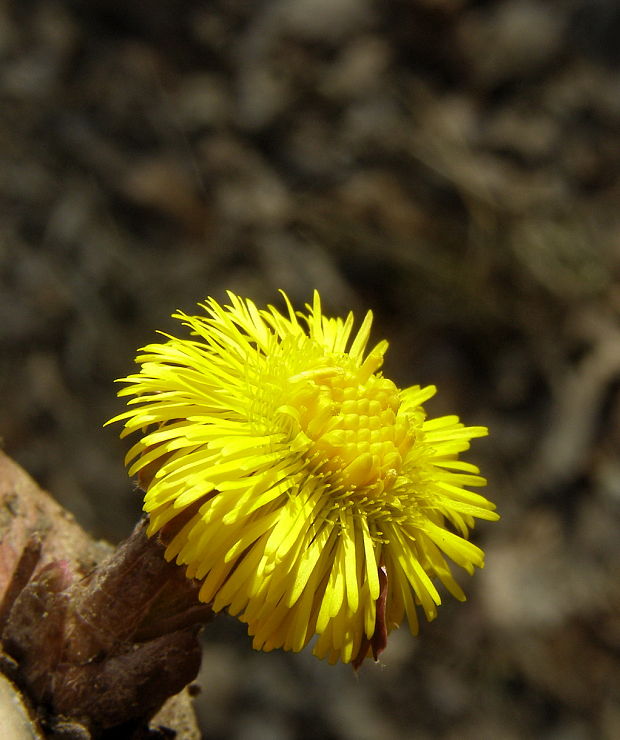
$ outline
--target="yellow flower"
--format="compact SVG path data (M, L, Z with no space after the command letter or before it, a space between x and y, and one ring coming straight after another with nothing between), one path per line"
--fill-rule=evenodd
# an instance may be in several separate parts
M379 372L388 343L383 340L366 353L372 320L370 311L354 335L352 313L345 319L324 317L317 292L306 314L294 311L285 294L285 314L270 306L263 310L229 292L230 306L220 306L213 298L200 305L206 315L173 314L191 330L192 339L167 336L167 342L145 346L136 360L141 370L121 381L129 384L118 395L129 396L129 410L112 420L126 423L121 436L140 430L143 434L127 455L130 475L148 470L144 508L150 518L150 537L177 517L176 533L166 548L166 557L186 567L187 576L201 581L200 599L219 611L225 609L246 623L256 649L301 650L316 634L315 655L359 665L368 654L379 655L389 631L407 617L412 632L418 632L417 605L433 620L441 600L435 584L439 580L458 600L466 598L451 573L446 556L470 573L483 565L483 551L466 539L475 517L497 520L493 503L465 488L486 484L475 465L457 459L473 438L487 434L485 427L464 427L454 415L427 420L423 405L435 392L435 386L400 388Z

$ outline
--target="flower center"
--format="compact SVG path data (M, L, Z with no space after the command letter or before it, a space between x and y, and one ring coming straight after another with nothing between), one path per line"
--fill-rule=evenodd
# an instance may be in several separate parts
M371 487L383 491L393 483L400 471L403 459L413 444L414 434L406 417L398 414L400 403L398 389L391 380L362 372L353 372L338 368L326 368L307 375L292 394L291 404L303 432L312 443L308 454L319 461L324 471L332 474L347 488Z

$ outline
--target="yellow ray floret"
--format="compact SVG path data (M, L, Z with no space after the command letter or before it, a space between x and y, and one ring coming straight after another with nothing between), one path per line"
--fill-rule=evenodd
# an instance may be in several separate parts
M440 602L438 582L457 598L466 598L452 575L446 557L469 572L483 565L483 552L466 538L476 518L497 520L492 502L467 489L487 483L474 465L458 459L473 438L487 434L485 427L465 427L455 415L427 420L423 404L436 392L433 386L400 389L379 371L388 345L384 340L368 350L372 317L370 311L355 334L352 313L343 320L324 316L317 292L306 313L295 312L285 294L285 314L270 305L264 310L230 292L227 307L209 298L201 305L204 315L173 314L191 331L188 339L165 335L165 342L145 346L136 359L140 371L122 380L129 409L112 420L124 422L123 436L136 431L140 436L127 455L130 474L139 474L146 491L144 502L151 536L167 527L167 557L186 567L188 577L201 581L200 597L217 611L225 609L247 623L256 649L300 650L317 634L314 653L331 661L361 663L367 655L381 652L388 632L407 618L413 632L417 631L417 606L432 620Z

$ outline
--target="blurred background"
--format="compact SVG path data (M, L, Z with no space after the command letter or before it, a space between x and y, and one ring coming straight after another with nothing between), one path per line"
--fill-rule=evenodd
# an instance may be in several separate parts
M330 667L307 654L254 654L242 624L223 616L207 629L198 709L205 737L212 740L400 740L406 738L547 738L561 740L620 737L620 207L620 7L615 0L219 0L88 0L0 0L0 434L3 446L93 534L116 542L128 534L140 508L122 464L126 445L103 422L122 408L112 381L131 372L136 349L173 325L169 313L230 289L258 302L279 302L277 288L284 288L299 307L319 288L329 313L375 311L375 338L391 339L385 372L400 385L435 382L440 393L428 406L431 415L457 412L467 424L488 424L492 433L467 456L482 467L503 517L499 524L479 523L474 538L487 550L486 570L461 580L471 599L463 606L447 597L437 619L416 638L397 630L379 665L367 664L356 678L349 667Z

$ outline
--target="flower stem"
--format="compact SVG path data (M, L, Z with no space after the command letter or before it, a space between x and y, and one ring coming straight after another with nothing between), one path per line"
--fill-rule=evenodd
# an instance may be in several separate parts
M167 698L177 693L198 674L201 652L197 637L200 626L212 618L211 608L197 600L198 585L187 578L180 567L165 560L162 542L146 537L146 520L141 520L127 540L84 578L76 577L68 561L55 561L42 568L21 591L10 607L2 634L3 648L17 663L17 679L37 707L44 709L50 718L58 716L68 717L84 725L95 737L114 727L137 727L144 724L161 706Z

